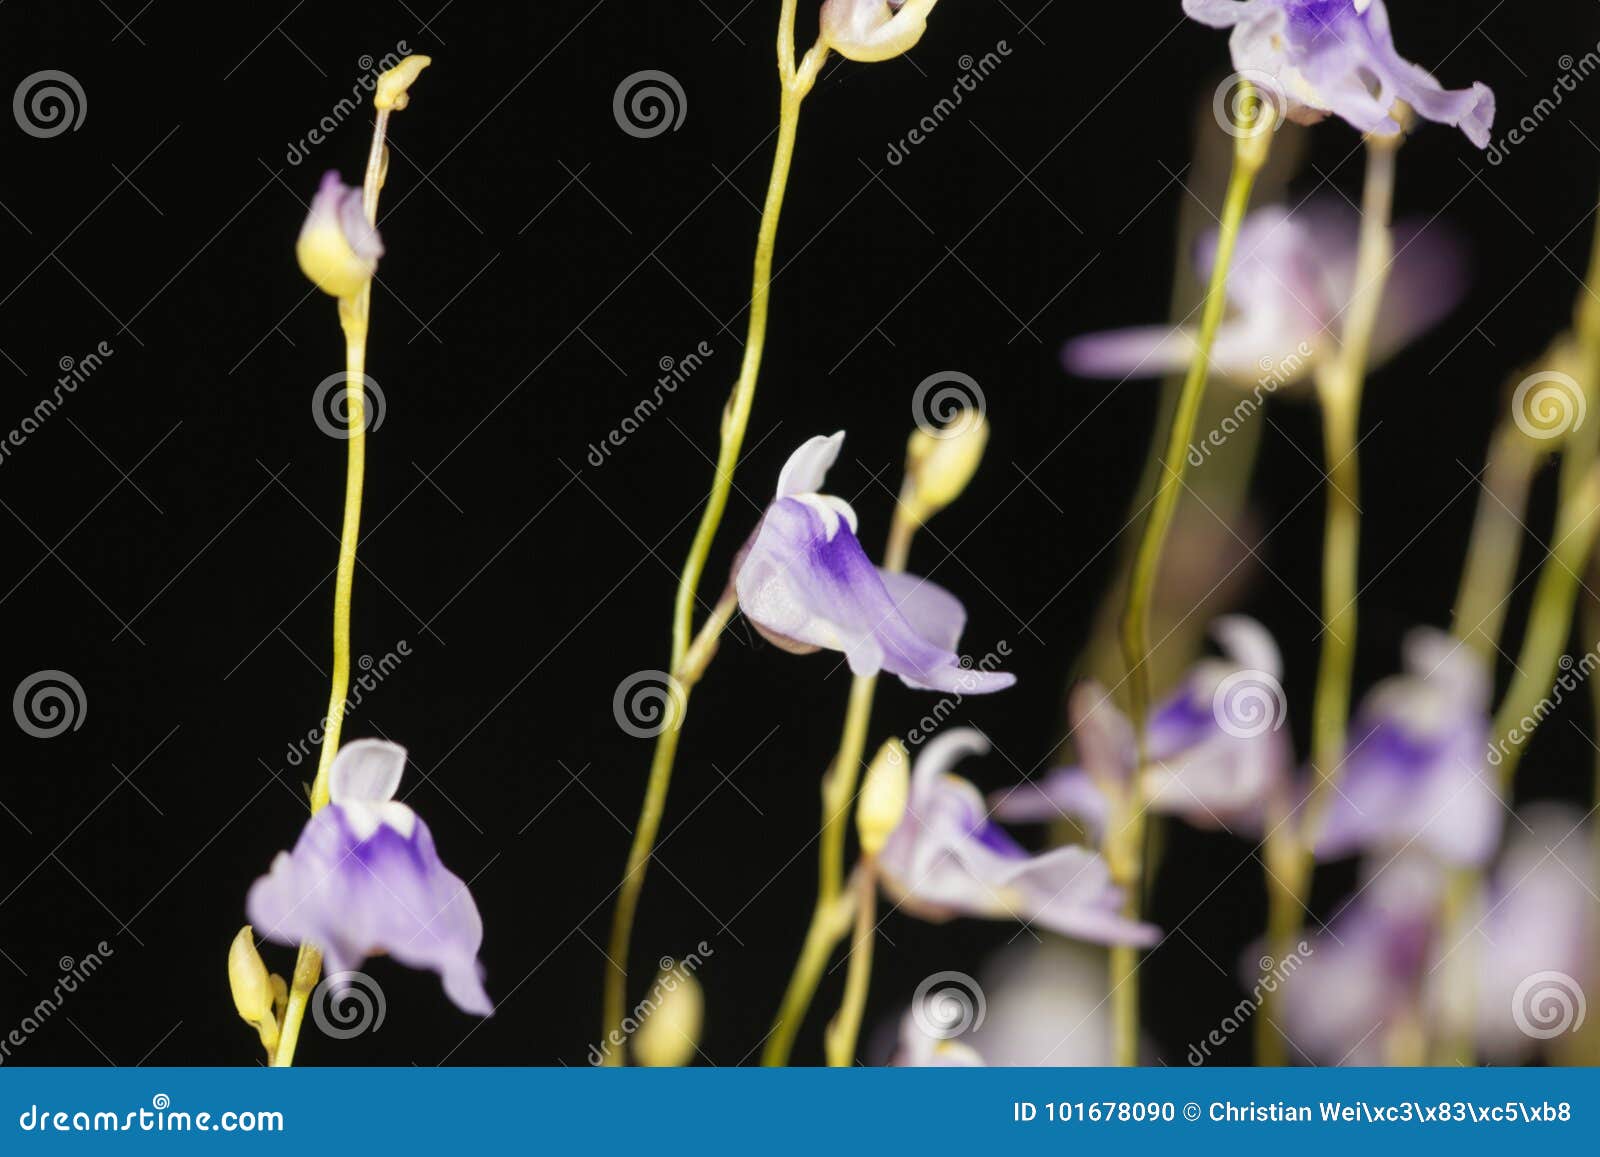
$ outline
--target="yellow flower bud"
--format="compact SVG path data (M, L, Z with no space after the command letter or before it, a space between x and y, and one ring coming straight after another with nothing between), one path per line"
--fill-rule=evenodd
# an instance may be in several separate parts
M269 974L255 946L252 926L244 925L231 943L228 955L228 973L231 991L238 1015L247 1023L256 1028L270 1058L277 1044L280 1029L274 1004L281 1004L282 979Z
M973 477L982 459L989 436L989 426L982 413L972 410L962 410L935 433L919 427L912 435L908 444L906 496L903 501L913 519L920 524L959 497Z
M926 28L926 21L937 0L826 0L820 14L821 39L828 47L849 59L862 62L879 62L902 54L918 43Z
M355 297L373 278L383 247L377 230L367 219L363 211L361 190L345 186L335 172L329 171L324 177L303 225L296 244L296 257L303 272L323 291L342 299Z
M868 769L857 807L856 817L859 840L863 854L873 856L879 853L904 816L908 802L910 782L909 755L899 739L890 739L880 749Z
M693 975L678 965L659 973L650 997L656 1004L655 1010L643 1019L631 1042L632 1055L637 1064L650 1067L679 1067L690 1063L695 1055L703 1023L704 1003L703 991Z
M431 63L431 58L425 55L412 55L406 57L393 67L379 76L374 97L374 107L379 110L403 110L408 104L408 89L423 69Z

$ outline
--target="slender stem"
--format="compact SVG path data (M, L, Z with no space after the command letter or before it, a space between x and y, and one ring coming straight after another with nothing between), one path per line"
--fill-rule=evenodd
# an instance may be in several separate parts
M339 746L347 700L351 657L351 609L364 483L367 422L364 391L366 346L370 315L371 283L367 283L355 296L339 300L339 315L346 342L347 473L333 609L333 648L331 684L317 771L311 790L310 808L313 815L329 803L329 773ZM300 945L278 1047L272 1061L274 1067L291 1067L307 1003L320 975L321 953L312 944ZM378 110L362 188L362 207L369 224L376 225L377 203L385 172L385 140L390 111Z
M1256 123L1238 136L1221 219L1216 257L1207 289L1196 347L1178 401L1150 511L1131 567L1127 601L1120 628L1121 647L1128 672L1130 715L1136 738L1138 767L1143 767L1145 756L1145 728L1150 702L1150 605L1164 547L1174 519L1187 465L1187 452L1205 394L1212 350L1226 307L1225 287L1237 240L1255 181L1267 158L1272 126L1263 119L1272 115L1265 102L1257 102ZM1137 1064L1138 1006L1137 949L1119 945L1110 951L1114 1063L1129 1065ZM1144 809L1138 786L1117 838L1127 845L1117 858L1126 868L1118 882L1126 891L1129 915L1137 915L1141 893L1140 867L1144 838Z
M876 866L871 856L864 856L855 876L856 907L854 927L845 991L839 1011L825 1033L828 1067L850 1067L853 1062L870 984L875 938L876 896Z
M1465 564L1456 601L1454 635L1474 648L1490 665L1496 661L1509 596L1524 535L1523 522L1533 477L1544 456L1510 421L1503 421L1492 438Z

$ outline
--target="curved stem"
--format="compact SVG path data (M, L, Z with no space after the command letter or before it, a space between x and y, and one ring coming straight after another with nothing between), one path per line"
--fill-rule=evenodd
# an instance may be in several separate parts
M1466 560L1455 605L1453 633L1479 653L1491 666L1496 660L1509 597L1524 536L1523 522L1533 477L1544 456L1512 422L1502 421L1491 442Z
M875 938L876 894L876 866L871 856L864 856L855 879L856 907L853 938L844 996L839 1010L825 1033L828 1067L850 1067L853 1062L870 984Z
M1130 572L1127 601L1120 627L1120 642L1128 673L1130 715L1136 738L1138 767L1145 761L1145 729L1150 703L1150 605L1164 547L1176 512L1187 465L1187 452L1205 393L1212 350L1226 307L1225 285L1255 180L1265 163L1270 143L1270 125L1260 121L1237 137L1234 158L1224 202L1215 261L1207 289L1197 342L1169 433L1160 476ZM1114 1062L1120 1065L1137 1064L1138 1007L1137 950L1124 945L1111 948L1110 965ZM1144 800L1135 797L1116 838L1124 845L1116 859L1125 866L1119 884L1126 890L1128 914L1137 915L1142 882L1139 878L1144 839ZM1272 115L1262 103L1256 117Z

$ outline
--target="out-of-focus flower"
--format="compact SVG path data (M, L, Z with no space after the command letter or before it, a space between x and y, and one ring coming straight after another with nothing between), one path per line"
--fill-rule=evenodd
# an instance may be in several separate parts
M1360 221L1345 204L1316 199L1293 211L1278 206L1262 208L1246 216L1224 287L1230 311L1218 331L1210 359L1213 372L1236 386L1270 393L1308 377L1318 360L1338 348L1347 304L1354 293ZM1372 343L1372 364L1379 364L1445 316L1458 303L1467 285L1462 245L1445 227L1413 221L1400 223L1394 228L1395 250ZM1063 350L1063 364L1070 373L1091 378L1159 377L1186 368L1196 349L1197 329L1190 327L1143 326L1087 334L1068 341ZM1216 259L1217 231L1211 230L1197 246L1196 271L1202 280L1209 278Z
M302 271L324 292L339 298L352 297L371 281L384 250L378 231L367 219L362 208L362 190L345 186L335 171L324 174L296 243L296 255Z
M1402 101L1424 119L1458 127L1480 149L1488 146L1495 110L1495 95L1484 83L1474 83L1470 89L1446 90L1428 71L1398 55L1384 0L1184 0L1183 9L1191 18L1213 27L1232 28L1230 47L1234 67L1286 106L1278 111L1299 123L1313 124L1332 112L1362 132L1393 134L1403 131L1396 105Z
M862 62L878 62L900 55L914 46L925 32L927 19L938 0L824 0L819 17L821 38L828 47L849 59Z
M893 1067L933 1068L938 1067L985 1067L985 1059L971 1046L961 1041L948 1039L929 1033L922 1025L914 1012L907 1012L901 1021L898 1047L889 1063Z
M882 746L867 770L856 808L856 819L859 841L863 855L876 856L904 817L909 797L909 756L903 744L897 739L891 739Z
M680 1067L691 1063L698 1049L704 1018L704 995L702 987L692 973L675 965L658 973L652 995L656 1000L655 1010L644 1018L630 1045L632 1056L636 1063L648 1067Z
M1204 659L1194 666L1179 689L1154 712L1148 726L1144 793L1154 811L1180 816L1197 827L1259 833L1270 794L1285 791L1293 758L1291 741L1284 725L1287 706L1281 686L1281 658L1273 638L1258 622L1243 616L1225 616L1212 625L1225 657ZM1040 781L1020 785L995 796L995 814L1006 821L1047 822L1066 816L1080 821L1095 841L1102 839L1112 800L1124 796L1131 782L1137 755L1132 727L1099 684L1087 681L1074 690L1070 710L1082 766L1053 770Z
M1481 865L1493 855L1502 829L1503 811L1496 775L1488 766L1490 675L1474 650L1436 630L1420 629L1409 634L1403 647L1406 673L1384 680L1366 696L1349 730L1349 749L1315 847L1320 858L1333 857L1368 848L1398 848L1414 843L1453 865Z
M393 800L406 764L405 748L379 740L359 740L342 747L330 768L331 803L311 817L291 852L277 854L268 873L254 882L247 899L248 916L264 938L289 945L305 941L321 949L329 974L355 970L368 956L384 952L408 967L430 969L441 976L446 994L463 1010L485 1016L493 1012L477 958L483 935L482 920L465 883L441 864L430 830L411 808Z
M788 651L805 654L824 648L843 652L853 673L862 676L890 670L911 687L965 694L995 692L1015 683L1012 675L963 666L955 650L965 623L965 609L953 595L927 580L874 567L856 536L857 517L846 500L819 492L844 440L843 431L810 439L791 456L780 475L776 496L734 566L733 584L743 613L766 638Z
M983 797L971 783L949 773L961 758L986 753L990 744L980 732L965 728L948 731L931 740L915 764L907 813L879 855L879 870L886 891L907 911L926 920L942 920L960 916L1023 920L1076 938L1104 944L1152 945L1160 938L1157 928L1122 915L1123 891L1113 883L1106 860L1081 846L1065 846L1032 856L989 818Z
M907 455L907 482L900 501L910 517L919 525L959 497L977 471L989 438L989 426L982 412L963 409L936 433L920 427L910 436Z

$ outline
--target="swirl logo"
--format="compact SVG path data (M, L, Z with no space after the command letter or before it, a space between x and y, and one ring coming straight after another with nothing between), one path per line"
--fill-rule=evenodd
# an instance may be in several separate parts
M914 390L912 401L913 419L920 430L934 438L954 438L970 432L986 413L986 400L984 392L975 379L964 373L952 370L939 372L923 380Z
M311 997L312 1017L318 1028L326 1035L335 1039L350 1039L370 1031L375 1032L380 1029L386 1014L386 1000L381 988L373 978L359 971L331 973L318 984Z
M13 699L13 714L18 725L26 734L39 739L55 738L68 730L78 731L86 717L87 706L85 693L80 683L67 672L52 669L38 671L26 677L16 688Z
M1214 92L1213 111L1216 122L1228 135L1238 138L1251 138L1277 129L1282 123L1289 104L1276 76L1260 70L1248 69L1229 75Z
M680 719L686 703L682 686L666 672L655 670L643 670L630 675L619 684L614 694L613 709L615 720L623 731L636 738L654 738Z
M1586 400L1584 390L1574 378L1558 371L1541 371L1524 379L1513 392L1511 407L1514 422L1525 435L1540 440L1558 438L1580 427L1586 416Z
M386 415L386 398L381 388L370 376L360 375L355 377L356 385L346 388L353 379L351 374L341 371L322 380L314 390L311 407L313 419L320 430L330 437L347 441L353 434L374 432L380 427ZM359 431L350 426L350 392L361 389L365 398Z
M670 74L657 70L644 70L630 75L622 80L614 92L613 111L616 122L625 133L638 139L649 139L680 128L688 112L686 96L681 84Z
M957 971L944 971L929 976L919 984L913 995L911 1012L916 1025L925 1034L936 1039L951 1039L981 1027L986 1015L986 1001L979 983L970 975Z
M1512 998L1512 1017L1519 1030L1532 1039L1548 1040L1566 1033L1577 1033L1583 1024L1586 1016L1586 1000L1578 981L1568 974L1558 971L1541 971L1526 977L1517 987Z
M169 1108L171 1104L171 1100L170 1096L164 1093L157 1093L152 1098L151 1102L154 1109L158 1111L163 1111Z
M43 70L25 77L15 89L13 101L14 119L23 132L35 138L48 139L79 128L86 117L87 103L83 88L71 74L56 70Z
M1255 738L1280 728L1286 720L1288 706L1286 695L1279 681L1268 672L1252 669L1245 669L1232 673L1220 681L1213 694L1213 715L1219 727L1233 737L1244 739Z

